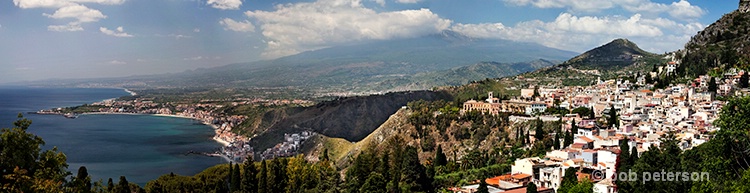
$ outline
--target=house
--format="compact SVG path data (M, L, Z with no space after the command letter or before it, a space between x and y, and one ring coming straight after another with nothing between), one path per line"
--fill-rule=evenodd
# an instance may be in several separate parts
M605 179L603 180L598 182L594 184L593 192L596 193L617 193L617 190L615 185L611 179Z
M544 167L545 165L543 160L539 158L535 157L530 157L532 158L517 159L511 166L511 172L512 174L516 174L520 173L527 174L530 176L533 176L538 175L538 169Z

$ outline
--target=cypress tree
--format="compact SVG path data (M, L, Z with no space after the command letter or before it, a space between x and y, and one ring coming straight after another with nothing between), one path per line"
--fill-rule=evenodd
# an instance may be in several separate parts
M560 149L560 138L561 132L558 128L558 130L555 134L555 136L553 144L553 149L556 150Z
M714 77L713 77L708 78L710 79L708 85L708 91L714 93L718 92L717 91L717 86L718 88L716 81Z
M750 78L748 74L750 72L746 71L741 76L739 80L739 87L742 88L748 88L749 84L748 82Z
M441 145L438 145L433 163L434 166L443 166L447 164L447 160L446 156L443 152Z
M566 148L572 144L573 140L573 135L568 131L567 130L564 138L564 144L562 148Z
M576 122L574 121L576 120L572 120L571 125L571 130L570 128L571 134L573 134L574 135L578 133L578 127Z
M241 184L241 189L245 192L253 192L257 191L258 187L257 173L258 173L255 165L252 159L252 156L248 156L248 157L244 163Z
M260 169L257 175L258 185L257 193L270 193L270 191L268 191L268 184L267 179L268 181L268 177L267 172L268 174L267 167L267 161L263 160L261 163Z
M114 186L115 188L112 178L108 178L107 184L107 188L108 192L114 192Z
M120 178L117 187L115 188L117 193L131 193L129 182L127 180L125 176L120 176Z
M489 193L488 185L485 180L486 179L480 179L480 183L477 189L477 192L475 193Z
M612 127L618 128L619 127L618 116L616 110L613 105L611 105L609 113L608 124L610 126L614 126Z
M234 190L233 188L232 190L233 185L234 177L233 173L234 174L233 168L233 164L230 160L228 171L229 169L229 171L226 178L229 182L228 187L229 185L230 192Z
M546 134L543 129L543 121L541 121L538 117L536 121L535 134L535 138L538 142L539 141L543 140L546 135Z
M232 170L231 183L231 187L230 189L232 192L240 190L241 179L240 172L239 164L234 164L234 168Z

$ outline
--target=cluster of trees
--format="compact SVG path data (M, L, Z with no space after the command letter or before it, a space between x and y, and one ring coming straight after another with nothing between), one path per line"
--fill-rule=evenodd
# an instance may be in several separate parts
M213 192L219 193L230 192L241 192L276 193L283 192L291 193L312 192L339 192L340 179L337 170L333 168L332 162L324 155L320 162L313 163L307 162L301 154L299 156L254 162L250 159L242 164L235 164L231 163L214 166L194 176L181 176L172 174L164 175L155 180L148 182L145 187L146 192L154 193L165 192Z

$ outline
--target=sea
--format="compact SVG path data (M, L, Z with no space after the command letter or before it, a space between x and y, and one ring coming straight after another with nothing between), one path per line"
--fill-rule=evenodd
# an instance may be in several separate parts
M0 128L11 128L19 113L33 121L28 131L39 136L47 143L41 148L48 149L56 147L67 156L68 169L74 176L80 166L85 166L94 181L102 180L106 184L108 178L112 178L116 184L120 176L125 176L128 181L144 186L147 182L165 174L194 175L207 168L219 164L226 163L225 159L218 157L212 157L188 152L216 152L222 145L212 140L213 131L211 127L194 120L181 118L145 115L118 115L114 114L98 115L81 115L74 119L69 119L59 115L41 115L28 113L45 109L80 105L130 95L122 89L92 88L39 88L2 86L0 90Z

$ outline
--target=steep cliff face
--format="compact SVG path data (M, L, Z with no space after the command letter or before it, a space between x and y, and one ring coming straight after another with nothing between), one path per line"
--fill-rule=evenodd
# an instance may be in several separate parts
M260 125L267 125L262 128L258 128L259 131L266 131L253 138L252 145L257 149L265 149L279 142L283 137L284 133L296 133L307 130L316 132L334 138L341 138L354 142L362 140L376 129L403 106L412 101L422 100L431 101L443 99L452 100L450 95L444 92L422 91L411 91L407 92L399 92L380 95L349 97L321 103L311 107L305 107L284 109L284 115L279 115L277 111L268 112Z

